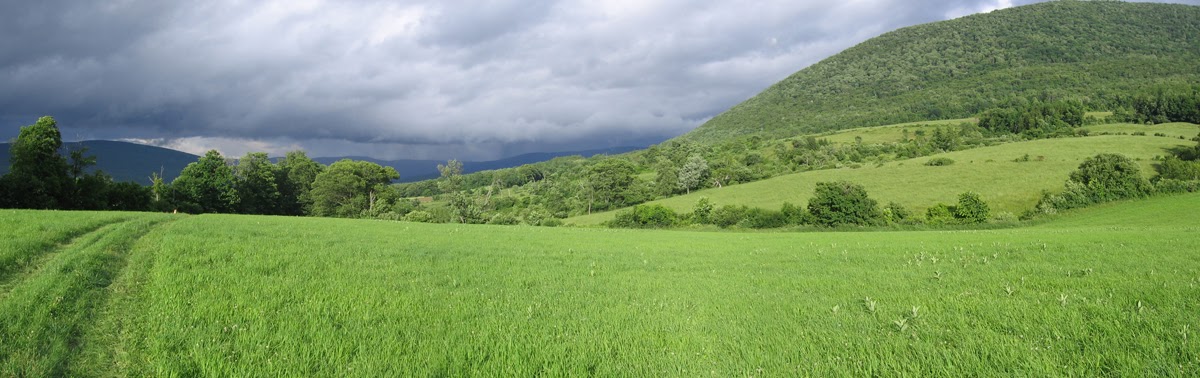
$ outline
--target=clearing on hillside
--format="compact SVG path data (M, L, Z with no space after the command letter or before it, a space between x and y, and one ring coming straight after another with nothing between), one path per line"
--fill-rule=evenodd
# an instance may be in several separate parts
M1113 135L1100 135L1085 137L1050 139L1011 143L933 155L871 166L802 172L749 183L695 191L689 194L648 202L648 204L660 204L682 213L690 212L700 198L707 197L715 206L738 205L779 210L784 202L804 206L812 195L816 182L845 180L863 185L871 197L882 204L896 202L920 214L927 208L940 203L953 204L958 194L968 191L978 192L996 213L1002 211L1018 214L1034 207L1043 190L1060 191L1070 172L1076 169L1082 161L1099 153L1118 153L1139 161L1144 175L1152 176L1154 159L1170 155L1171 149L1196 143L1172 137ZM612 219L619 210L566 218L565 223L584 226L597 225ZM952 165L931 167L923 164L933 158L950 158L956 162ZM1193 131L1200 131L1196 125L1189 125Z

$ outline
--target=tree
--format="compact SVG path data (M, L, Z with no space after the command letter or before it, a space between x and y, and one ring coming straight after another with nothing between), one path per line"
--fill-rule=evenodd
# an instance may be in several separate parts
M317 175L313 183L311 194L313 202L313 216L357 217L373 210L377 192L384 190L391 181L400 177L393 167L385 167L369 162L344 159L330 165L327 169Z
M239 160L237 165L233 167L233 173L236 179L236 187L238 195L240 212L244 214L280 214L280 199L281 195L279 187L277 168L270 160L266 153L259 152L255 153L248 153Z
M223 156L217 150L210 150L196 162L190 163L172 183L171 187L175 195L176 205L180 207L180 211L203 213L234 213L238 208L239 198L232 169L227 165Z
M620 207L625 205L631 187L634 182L635 166L627 160L618 158L610 158L597 163L589 170L588 179L590 193L593 197L594 208L598 210ZM593 207L589 205L589 214Z
M69 151L69 161L68 170L71 192L64 202L60 204L60 208L84 210L103 210L109 208L109 196L108 191L113 182L112 178L100 170L90 174L85 173L88 168L95 165L97 160L95 156L87 155L87 146L80 146Z
M1085 160L1078 169L1070 174L1070 180L1080 183L1087 188L1092 202L1103 202L1127 198L1142 197L1148 195L1152 188L1147 180L1141 174L1139 166L1129 158L1118 154L1099 154Z
M843 181L838 182L817 182L813 198L809 200L808 209L815 223L824 226L851 225L873 225L882 222L882 214L875 200L869 198L865 189L860 185Z
M707 161L697 153L689 156L686 163L679 169L677 187L684 190L689 194L691 190L698 187L707 179L709 172L709 167Z
M672 161L665 157L659 157L654 167L656 174L655 182L656 184L656 194L663 196L670 196L677 193L679 180L679 170Z
M1160 163L1154 166L1158 174L1155 180L1172 179L1185 181L1196 180L1200 180L1200 162L1194 161L1186 161L1174 156L1169 156Z
M311 213L313 201L311 194L313 184L317 176L324 171L325 166L309 158L304 151L297 150L288 152L278 165L277 185L280 193L280 211L286 215L303 215Z
M10 148L10 171L6 180L10 196L9 202L12 206L20 208L51 209L62 208L68 201L73 189L69 175L69 168L65 159L60 155L59 150L62 146L61 134L53 117L46 116L38 119L35 124L22 127L18 136Z
M711 215L714 207L707 197L701 197L693 208L692 214L693 222L697 224L707 224L711 223Z
M107 209L111 210L130 211L144 211L152 209L152 188L131 182L119 182L108 185L107 196Z
M457 160L451 158L445 165L439 164L437 168L440 174L439 189L444 193L449 193L458 191L462 189L462 182L463 164Z
M1037 211L1048 213L1074 208L1084 207L1092 204L1128 198L1142 197L1152 193L1153 187L1141 174L1138 165L1125 156L1117 154L1099 154L1084 161L1065 183L1065 188L1061 193L1055 194L1044 192L1036 207Z
M964 223L982 223L986 222L990 215L990 209L986 202L983 201L979 194L972 192L964 192L959 195L958 199L958 203L954 208L954 212L955 218Z
M484 223L483 211L470 194L463 192L463 165L459 160L450 159L445 165L439 164L437 168L440 174L438 185L441 192L448 194L448 202L453 212L454 220L459 223L470 224ZM489 187L489 201L491 191Z

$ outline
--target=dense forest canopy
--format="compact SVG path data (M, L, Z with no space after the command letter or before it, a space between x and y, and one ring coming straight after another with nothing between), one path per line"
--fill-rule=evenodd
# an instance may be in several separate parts
M867 41L798 72L708 122L679 139L708 144L720 143L739 136L756 135L775 138L839 129L917 121L969 117L1017 98L1038 98L1049 101L1072 97L1091 109L1110 109L1129 93L1154 85L1171 84L1188 86L1200 83L1200 7L1182 5L1110 2L1056 1L1014 8L896 30Z

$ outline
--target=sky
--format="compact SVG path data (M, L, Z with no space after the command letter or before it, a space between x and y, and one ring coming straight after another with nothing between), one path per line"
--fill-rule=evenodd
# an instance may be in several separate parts
M199 154L214 148L231 157L258 150L275 156L301 148L313 156L366 156L378 158L488 160L530 152L551 152L652 144L684 133L800 69L865 40L894 29L1035 2L1031 0L765 0L761 1L665 0L558 1L554 0L274 1L46 0L0 2L0 139L9 140L42 115L55 116L66 141L98 139L135 141ZM1200 6L1200 0L1176 1Z

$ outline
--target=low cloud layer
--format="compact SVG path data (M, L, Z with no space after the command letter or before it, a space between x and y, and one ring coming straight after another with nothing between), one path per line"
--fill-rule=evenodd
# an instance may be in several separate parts
M801 68L891 29L1028 3L1020 0L877 0L732 2L728 1L568 1L534 0L462 1L236 1L170 2L136 0L91 2L51 1L0 4L0 138L10 138L41 115L55 115L67 139L133 139L195 152L216 148L231 156L258 150L278 154L299 147L319 156L364 155L382 158L489 159L526 152L564 150L653 143L685 132Z

